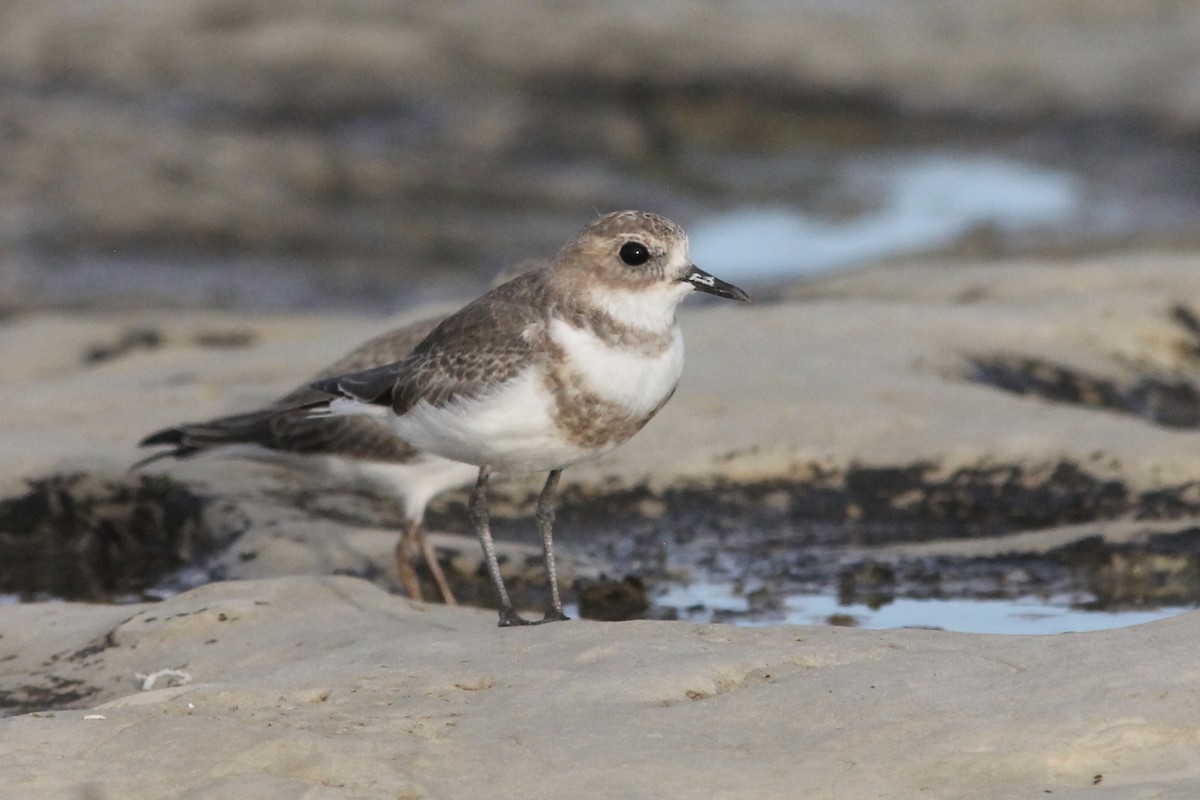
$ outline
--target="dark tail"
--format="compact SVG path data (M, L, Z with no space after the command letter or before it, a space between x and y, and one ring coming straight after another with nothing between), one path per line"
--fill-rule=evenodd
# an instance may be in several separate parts
M271 422L278 412L259 411L245 414L230 416L199 423L188 423L158 431L147 436L138 443L139 447L167 446L171 448L153 454L133 464L130 469L135 470L165 458L183 459L217 448L237 444L255 444L271 448L275 435Z

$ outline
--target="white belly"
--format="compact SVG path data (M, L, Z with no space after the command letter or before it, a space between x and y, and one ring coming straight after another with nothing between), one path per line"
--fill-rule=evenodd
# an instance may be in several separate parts
M556 469L589 458L593 452L565 442L554 423L552 399L538 370L531 367L490 395L469 400L457 400L439 408L422 401L403 415L392 417L392 426L396 433L419 449L450 459L476 465L490 465L503 472L520 473Z
M594 457L620 443L590 449L571 443L557 425L554 395L548 389L544 374L532 365L519 376L486 396L436 407L422 401L401 416L391 416L391 425L399 436L421 450L463 463L491 466L503 472L520 473L561 468ZM568 368L587 392L625 411L630 419L643 420L661 406L677 385L683 363L683 340L677 325L672 328L669 347L650 356L640 351L612 347L589 333L557 320L551 323L548 334L568 358Z
M433 498L445 491L473 483L478 474L474 466L422 453L409 463L351 462L341 458L347 468L352 469L357 477L396 493L402 500L407 519L412 522L421 522L427 505Z

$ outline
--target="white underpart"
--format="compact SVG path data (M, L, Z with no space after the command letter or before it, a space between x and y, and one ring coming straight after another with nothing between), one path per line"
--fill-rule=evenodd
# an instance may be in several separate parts
M682 335L677 323L668 328L672 343L662 352L649 357L639 350L613 347L588 331L572 327L562 320L552 320L549 329L550 338L563 349L569 361L569 369L581 378L589 391L601 398L627 408L631 417L643 417L655 411L672 392L682 372L684 355Z
M293 453L265 448L258 445L240 444L213 449L204 455L209 458L250 460L281 465L300 472L331 477L342 481L367 483L378 489L398 496L404 508L405 516L410 523L420 523L429 502L442 492L472 483L478 475L474 466L419 452L412 460L403 463L370 461L323 454Z
M476 465L488 464L501 471L519 473L548 470L563 467L586 459L595 453L566 442L557 430L553 415L553 397L546 387L540 371L531 365L516 377L483 396L471 399L457 399L440 408L422 400L402 416L393 416L391 422L394 431L417 448L450 459Z
M557 469L594 457L604 451L579 447L567 441L555 423L555 400L540 370L532 364L515 378L479 397L455 400L441 407L421 401L401 416L389 415L393 431L420 450L468 465L489 465L503 472L519 473ZM593 291L588 299L620 324L651 335L669 334L671 344L662 352L648 357L640 348L614 347L585 330L573 327L562 320L551 320L547 334L567 355L569 371L581 378L586 388L598 397L625 407L633 418L649 415L667 399L681 376L684 354L682 335L674 315L678 303L695 289L690 283L670 279L658 285L642 289ZM330 403L330 414L372 413L372 408L344 398ZM668 274L684 274L688 264L686 242L681 242L672 254Z
M477 468L471 465L422 453L409 463L372 462L338 459L344 466L355 472L357 477L399 495L403 503L406 519L411 523L421 523L426 507L433 498L445 491L473 483L478 473Z

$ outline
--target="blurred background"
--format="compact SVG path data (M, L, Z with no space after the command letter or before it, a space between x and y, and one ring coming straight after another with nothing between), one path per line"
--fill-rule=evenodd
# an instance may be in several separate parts
M1074 254L1152 248L1190 249L1200 244L1200 2L1189 0L793 0L627 2L304 0L4 0L0 5L0 310L163 306L394 311L423 301L475 293L497 270L525 258L547 256L595 213L635 206L669 215L691 231L696 263L731 280L754 285L867 264L948 255Z

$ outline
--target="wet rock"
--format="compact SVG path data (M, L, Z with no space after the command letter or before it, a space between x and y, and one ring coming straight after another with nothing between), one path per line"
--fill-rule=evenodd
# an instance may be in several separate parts
M1114 411L1139 416L1156 424L1172 428L1200 428L1200 390L1192 380L1182 377L1142 376L1124 385L1113 380L1085 374L1067 367L1031 358L995 356L971 359L972 380L1017 394L1035 396L1051 401Z
M603 621L617 621L644 618L651 605L644 584L638 576L628 575L619 581L609 578L603 574L594 579L582 578L575 581L573 587L578 600L579 612L582 618Z
M140 594L175 570L231 543L245 526L238 513L165 477L144 475L110 478L74 473L30 480L25 494L0 500L0 592L15 593L26 599L45 597L97 600L140 598Z
M783 598L790 594L835 594L841 604L863 603L877 609L899 597L919 599L1014 599L1031 595L1073 597L1105 610L1200 602L1200 588L1190 580L1194 567L1187 534L1162 534L1123 544L1080 533L1072 544L1046 552L1015 552L984 556L875 556L877 549L906 543L967 541L981 537L1006 537L1047 528L1095 524L1132 517L1167 520L1198 512L1200 496L1195 483L1139 491L1117 479L1098 476L1081 464L1063 462L1039 465L994 465L946 470L928 462L894 467L851 466L842 471L811 469L808 481L717 484L702 488L669 487L658 495L641 486L624 492L598 488L593 501L603 514L587 511L593 496L577 486L565 493L560 518L572 520L559 537L586 557L601 557L620 568L637 569L660 585L685 578L759 589L745 593L747 610L679 609L683 615L728 622L779 618Z
M1109 543L1098 537L1091 537L1051 552L1050 557L1068 565L1094 598L1082 605L1088 609L1115 610L1162 605L1191 605L1200 602L1200 528L1190 526L1179 531L1157 533L1136 544Z
M546 2L527 3L517 25L509 8L476 6L468 13L445 5L313 2L295 6L262 0L99 4L84 14L62 1L15 4L0 11L0 143L10 156L0 189L6 214L0 235L0 263L21 301L131 303L149 295L164 303L328 304L330 288L352 301L385 307L398 298L389 281L466 278L528 256L552 253L579 208L670 205L686 213L728 205L734 197L791 205L812 192L808 182L791 180L765 197L713 167L712 154L774 153L979 138L979 119L1019 128L1050 118L1097 121L1098 139L1108 139L1114 119L1147 118L1187 131L1200 125L1195 49L1183 33L1194 28L1196 11L1186 4L1161 6L1151 14L1116 11L1077 0L1048 9L1032 0L996 4L942 3L933 14L918 0L871 5L847 24L843 10L824 4L734 3L718 17L701 0L682 0L600 20L586 8ZM185 295L138 281L136 276L163 270L163 260L198 274L214 263L283 275L280 286L215 278ZM98 264L113 291L102 299L70 290L73 279ZM975 249L993 250L994 230L974 233Z
M162 333L152 328L137 328L125 332L114 342L94 345L87 350L83 357L83 364L95 364L120 357L134 351L143 350L152 350L161 346L163 342Z
M534 547L506 542L496 544L500 571L510 598L517 608L538 611L550 607L550 592L541 551ZM489 608L498 608L498 598L487 573L486 565L477 553L462 560L454 559L442 564L451 568L445 576L459 604ZM558 560L557 569L560 589L571 585L574 577L574 568L568 556ZM465 571L459 568L470 567Z
M896 575L892 568L884 564L870 561L842 571L838 576L838 602L843 605L864 604L873 609L878 609L894 600L896 587Z
M767 586L762 586L745 594L749 613L756 615L773 614L780 614L784 609L784 598L781 593Z

